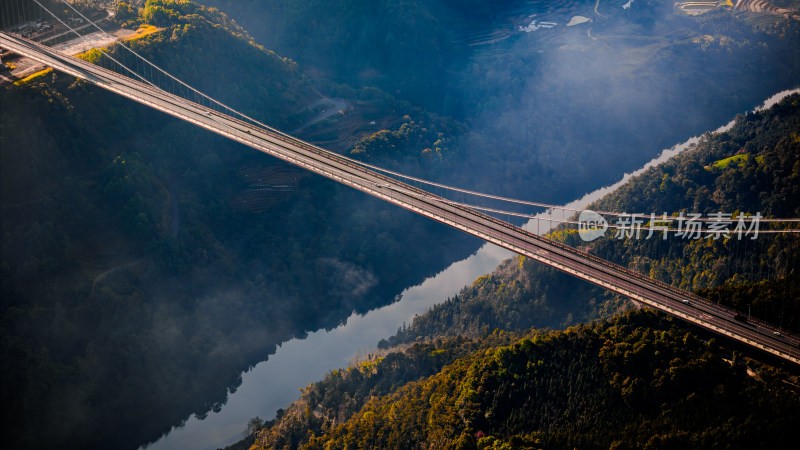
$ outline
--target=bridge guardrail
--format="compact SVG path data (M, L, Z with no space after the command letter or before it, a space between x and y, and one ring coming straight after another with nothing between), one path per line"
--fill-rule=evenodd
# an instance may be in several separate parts
M495 232L504 229L514 232L507 234L523 246L531 243L512 236L521 234L531 241L540 242L563 252L562 256L584 265L588 261L611 270L601 273L600 279L612 278L625 279L613 273L620 273L644 283L640 286L650 286L653 292L660 292L651 287L656 287L663 291L660 295L676 298L690 298L728 314L737 314L735 310L711 302L696 295L590 254L581 252L567 245L542 237L483 213L457 205L449 204L446 199L363 167L357 161L304 142L270 127L262 128L196 103L128 78L108 69L93 65L89 68L90 63L69 58L36 43L31 44L36 47L44 49L35 54L48 61L55 61L65 67L75 69L67 73L89 74L88 80L105 88L153 106L158 109L216 132L233 136L240 142L268 149L271 154L284 154L254 140L258 138L250 133L251 129L271 139L280 141L318 156L320 161L306 153L301 157L317 164L330 165L331 160L352 170L359 178L363 175L380 180L386 180L408 191L425 197L424 203L429 203L427 199L439 201L467 215L483 219L484 223L472 219L474 224L486 227L486 221L495 226ZM204 111L213 112L228 121L227 128L234 129L233 134L225 128L210 125L206 119L201 120L187 116L200 114ZM348 178L347 183L361 188L391 201L392 197L375 192L375 188ZM454 221L418 207L412 207L444 222L456 225ZM344 181L340 176L295 159L300 164ZM751 323L766 330L778 329L755 318ZM484 232L458 224L457 228L486 236ZM99 81L98 76L108 76L111 81ZM340 168L330 166L337 172L348 173ZM145 99L132 94L133 91L149 98ZM229 123L245 127L243 131ZM503 243L503 238L491 238ZM618 281L606 280L611 285ZM395 198L395 202L408 202ZM290 152L292 148L284 148Z

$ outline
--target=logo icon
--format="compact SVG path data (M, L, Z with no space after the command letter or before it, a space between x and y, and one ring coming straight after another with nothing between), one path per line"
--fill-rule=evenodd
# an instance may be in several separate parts
M589 242L603 236L608 228L608 223L604 217L598 213L590 210L585 210L580 213L578 221L579 223L579 234L582 240Z

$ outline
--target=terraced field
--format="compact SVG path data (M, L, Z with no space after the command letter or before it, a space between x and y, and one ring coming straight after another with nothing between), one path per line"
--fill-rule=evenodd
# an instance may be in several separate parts
M563 28L575 15L582 15L588 17L595 17L591 5L578 3L567 0L557 0L552 2L540 0L526 2L518 8L509 12L503 17L461 31L457 33L456 43L468 46L479 46L495 44L505 40L515 35L524 34L526 28L532 30L537 27L529 27L534 22L548 24L535 31L547 31L552 23L556 24L551 28Z
M333 151L341 153L347 152L357 141L380 130L389 128L393 125L401 121L401 117L386 116L380 112L378 108L367 102L357 102L353 107L342 114L339 114L308 127L298 134L298 137Z
M702 1L683 1L675 3L676 8L688 14L693 15L703 14L717 8L732 8L738 11L760 14L767 14L767 16L758 16L754 22L775 21L768 16L781 16L787 19L791 19L800 20L800 16L797 11L790 8L778 6L765 0L736 0L734 4L732 0L722 0L718 1L712 0L704 0Z
M735 9L742 11L748 11L756 13L765 12L790 18L790 17L797 12L787 8L782 8L763 0L738 0L735 5Z

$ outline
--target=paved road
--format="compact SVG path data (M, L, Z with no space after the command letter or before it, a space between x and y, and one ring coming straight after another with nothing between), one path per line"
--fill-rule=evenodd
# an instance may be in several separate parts
M762 323L744 322L734 319L735 312L591 255L543 238L479 212L453 204L442 198L367 169L352 160L314 146L273 129L257 127L83 61L63 55L46 47L0 32L0 46L38 60L59 70L87 80L101 87L266 153L405 208L566 272L672 315L796 363L800 365L800 339L779 333L775 327Z

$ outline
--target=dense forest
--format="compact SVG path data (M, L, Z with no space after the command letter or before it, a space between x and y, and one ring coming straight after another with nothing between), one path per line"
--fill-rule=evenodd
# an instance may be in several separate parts
M18 448L131 448L153 439L194 412L202 415L219 406L244 370L267 357L280 342L311 330L334 327L351 314L389 303L399 292L476 248L479 241L127 101L71 77L49 71L14 85L0 85L0 276L0 381L5 386L0 399L14 413L4 424L4 443ZM74 3L89 10L115 4L115 22L132 30L147 24L155 31L128 43L132 48L194 86L260 120L289 132L306 127L300 137L336 143L335 149L375 163L472 188L544 201L563 201L612 179L674 142L713 127L778 90L795 85L800 71L799 24L781 19L754 22L752 15L723 10L701 17L686 17L651 1L607 2L616 9L582 28L563 25L571 15L593 15L594 2L532 2L514 1L299 1L82 0ZM467 334L476 341L454 338L418 348L419 356L452 347L452 356L438 356L375 390L383 396L406 382L431 375L477 348L509 344L520 336L483 337L484 329L558 328L609 316L627 307L624 301L524 260L514 260L386 342L407 344L437 336ZM798 307L785 299L796 290L797 242L758 240L719 264L731 263L729 272L699 265L702 244L715 248L710 241L687 245L679 266L656 258L631 260L634 254L653 255L643 243L596 242L594 251L690 289L713 288L707 294L775 321ZM707 161L709 177L691 181L714 192L719 178L723 200L741 187L766 189L775 174L784 195L796 200L796 179L783 175L798 142L759 140L770 121L749 115L753 125ZM756 194L735 208L790 215L798 212L778 195L765 199ZM561 27L550 34L520 32L531 14L554 14ZM325 106L308 107L334 98L348 105L345 112L308 125ZM755 142L741 164L715 165L738 143ZM95 50L81 56L101 65L110 63ZM366 394L346 409L347 415L358 413ZM749 283L731 294L723 284ZM728 169L749 179L737 186ZM107 53L124 59L121 48L112 46ZM711 198L698 187L691 198ZM640 204L647 209L667 207L656 202ZM555 237L567 241L577 237L563 232Z
M739 116L730 131L707 135L692 149L646 171L587 208L595 210L640 213L701 213L705 217L714 212L759 212L766 217L798 217L800 213L800 141L796 138L800 125L800 95L794 94L768 110ZM761 234L755 239L687 239L672 236L665 241L660 234L646 240L646 229L640 239L617 239L611 229L606 237L589 243L582 241L575 230L561 227L551 237L682 288L697 291L700 295L800 333L800 280L796 271L800 264L800 241L796 235ZM383 347L446 335L457 334L475 336L487 329L520 330L531 326L560 328L600 317L625 307L625 303L601 289L584 283L575 283L574 278L522 257L504 262L495 272L478 279L453 298L435 307L427 314L417 317L409 327L381 343ZM720 167L715 162L747 154L752 157Z
M354 310L363 311L391 301L397 292L433 273L478 244L466 236L314 176L61 74L49 72L20 85L0 87L2 239L1 373L3 386L2 401L15 412L5 425L5 441L15 448L104 448L111 442L123 447L137 447L194 412L203 414L224 401L227 388L235 389L242 371L265 358L279 343L310 330L336 326ZM221 13L190 3L151 0L134 22L158 25L162 30L128 44L177 75L266 122L287 129L308 118L302 107L320 97L317 86L336 87L333 83L311 82L293 62L261 47ZM392 135L404 140L402 131L423 124L431 130L385 158L407 159L404 148L427 160L417 147L430 148L443 137L433 130L442 120L378 91L338 87L352 102L398 118L403 124ZM368 141L358 146L368 155L385 152ZM103 64L95 51L83 56ZM290 185L277 194L271 185Z
M651 169L595 204L589 205L589 209L663 214L698 213L705 217L717 212L747 214L778 218L798 217L800 213L800 120L800 95L793 94L768 110L738 116L735 124L729 131L704 137L696 148ZM797 270L800 265L800 239L794 234L762 234L740 238L733 233L729 238L715 239L704 236L700 239L617 239L610 236L590 243L591 251L653 277L688 290L694 290L759 282L750 295L759 292L759 300L752 303L752 314L800 332L800 297L796 296ZM745 309L741 299L720 294L712 295L727 305ZM761 229L794 228L792 223L773 224L763 223ZM564 241L575 242L574 233ZM771 299L781 302L769 305Z
M715 340L701 340L683 326L651 311L630 312L609 320L553 332L530 331L514 337L500 331L477 338L415 345L402 355L393 353L345 371L335 371L322 382L307 388L291 409L257 433L254 448L423 448L422 443L437 448L481 449L544 448L789 448L800 411L796 384L784 383L786 373L721 349ZM409 371L416 371L420 379L395 386L386 394L386 385L403 380ZM455 355L457 359L429 377L425 373ZM352 403L364 405L352 414ZM511 344L497 343L510 338Z
M243 442L258 448L416 448L420 442L433 442L436 447L475 448L709 448L727 447L782 448L788 446L791 424L800 409L795 381L785 383L782 371L742 357L740 347L652 311L619 313L630 306L629 302L528 259L519 257L505 261L495 272L479 278L453 298L438 305L381 343L375 356L345 370L335 370L323 380L304 388L300 400L268 422L254 422L256 432ZM729 131L704 136L695 148L641 174L590 207L600 210L645 211L650 206L671 211L713 198L715 208L729 209L734 198L741 211L760 211L769 216L796 217L799 210L800 94L794 94L767 110L740 116ZM658 246L643 245L644 240L604 238L586 245L573 232L563 229L552 232L550 236L639 270L643 261L670 254L684 270L669 282L694 288L711 300L746 311L797 332L800 313L797 237L761 235L744 251L737 250L735 238L709 246L710 239L687 242L678 238L657 239ZM659 194L659 188L670 177L677 179L668 196ZM771 262L764 269L750 265L759 260ZM571 327L565 331L547 332L542 329ZM751 158L734 158L751 149ZM700 186L714 187L712 196Z

